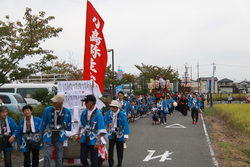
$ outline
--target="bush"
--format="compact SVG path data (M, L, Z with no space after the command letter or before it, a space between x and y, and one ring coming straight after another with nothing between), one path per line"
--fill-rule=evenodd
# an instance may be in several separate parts
M220 93L221 94L213 94L212 97L214 101L227 101L228 99L228 94L224 94ZM232 94L234 93L230 94L232 97L234 102L235 101L244 101L246 97L246 94L234 94L236 93Z
M44 111L46 107L50 106L52 105L38 105L34 107L33 108L33 116L39 117L42 118L43 112Z
M43 112L44 111L46 107L50 106L52 105L38 105L34 107L33 108L33 113L32 115L37 117L42 118ZM24 116L23 112L20 112L16 113L18 112L9 111L8 114L8 116L12 118L16 123L18 125L20 121L21 120L25 117Z
M134 95L141 95L142 94L142 90L135 90L134 93Z
M32 98L37 100L37 101L41 102L42 105L47 105L51 103L51 100L50 99L54 97L54 93L51 92L50 94L47 88L38 88L40 89L36 89L31 95Z
M23 112L15 112L9 111L8 114L8 116L12 118L16 123L18 125L20 121L21 120L25 117L24 116Z

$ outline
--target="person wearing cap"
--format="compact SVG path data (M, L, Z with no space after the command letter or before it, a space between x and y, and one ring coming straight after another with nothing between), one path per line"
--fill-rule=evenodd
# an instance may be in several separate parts
M114 145L116 145L117 154L118 158L118 167L121 167L122 165L123 156L124 148L123 144L128 140L128 135L130 132L130 128L129 128L127 119L125 113L120 111L120 103L116 100L112 100L112 101L109 106L110 106L111 109L109 110L108 111L104 118L106 127L108 131L109 146L108 153L108 159L109 167L113 167L114 165L113 155L114 153Z
M71 131L71 113L69 109L64 107L63 108L64 96L62 95L56 95L50 100L53 102L53 106L50 106L45 109L43 113L42 119L42 123L40 127L40 131L43 132L42 137L43 135L42 140L44 143L44 167L50 167L51 160L52 154L52 147L54 146L56 150L54 151L56 152L55 157L55 163L56 167L62 167L62 163L63 145L64 141L67 140L66 133L65 131Z
M39 149L40 151L43 147L40 141L41 135L39 131L39 128L41 124L42 123L41 118L33 116L33 107L29 105L25 105L22 109L23 112L25 116L24 119L21 120L19 124L18 139L18 143L20 146L20 152L22 152L24 156L24 162L23 166L25 167L29 167L31 166L30 163L32 162L32 167L38 167L39 165ZM31 161L30 157L30 153L32 152L32 161Z
M102 143L100 138L106 134L107 134L102 113L96 106L96 99L94 95L87 95L85 99L81 100L85 102L86 109L82 112L80 120L79 130L78 131L78 135L80 135L81 152L80 156L81 162L84 167L90 167L90 166L87 159L88 157L88 152L90 152L91 167L98 167L98 148Z

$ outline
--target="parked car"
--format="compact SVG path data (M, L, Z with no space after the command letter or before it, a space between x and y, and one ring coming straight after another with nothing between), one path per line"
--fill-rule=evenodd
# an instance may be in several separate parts
M248 93L246 97L246 102L249 103L250 103L250 93Z
M3 105L7 106L9 111L18 112L22 112L22 107L26 105L27 103L23 97L19 94L15 93L5 93L1 92L0 95L0 102L4 103L1 105Z

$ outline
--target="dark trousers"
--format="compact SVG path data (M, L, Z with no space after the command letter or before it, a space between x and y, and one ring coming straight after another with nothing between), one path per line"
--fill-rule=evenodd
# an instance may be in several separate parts
M161 117L160 119L161 123L166 123L167 122L166 113L165 114L163 110L160 110L161 115L160 113Z
M5 167L12 167L11 154L12 151L10 150L3 150L4 154L4 159Z
M86 167L90 167L90 166L87 159L88 157L88 152L90 152L91 166L92 167L98 167L98 149L96 149L95 150L94 145L88 145L86 141L85 143L81 143L81 154L80 158L83 166Z
M121 166L122 164L123 157L124 145L124 141L117 141L116 138L116 134L114 135L113 136L114 139L109 139L109 143L108 156L108 160L109 166L114 166L114 161L113 157L114 151L114 146L116 145L117 154L118 160L118 166Z
M192 119L194 122L194 117L196 119L195 122L198 122L198 113L199 113L198 109L192 109L191 114Z
M32 167L38 167L39 165L39 150L37 149L36 149L22 153L24 154L24 167L29 167L31 166L30 163L31 162L30 157L30 152L32 152Z
M186 116L187 114L187 105L185 104L180 104L180 110L182 114L182 115Z

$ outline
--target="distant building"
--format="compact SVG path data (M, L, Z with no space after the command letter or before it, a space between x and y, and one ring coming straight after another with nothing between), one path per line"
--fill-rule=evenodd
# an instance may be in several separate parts
M218 79L217 77L211 78L213 77L200 77L199 79L198 77L198 81L197 79L199 85L198 89L200 93L207 93L211 90L210 89L212 85L212 93L218 93ZM214 82L211 81L214 80Z
M247 80L243 81L242 81L238 83L235 83L235 84L237 88L239 93L249 93L250 91L250 81L245 81Z
M234 81L233 81L229 79L225 78L218 81L219 94L220 93L233 93L234 91Z
M199 82L194 80L191 80L192 85L191 90L193 92L199 92Z

